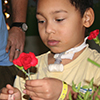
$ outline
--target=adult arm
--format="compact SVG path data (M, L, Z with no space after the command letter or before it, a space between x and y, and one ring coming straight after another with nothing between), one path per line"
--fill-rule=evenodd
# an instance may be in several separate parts
M25 33L21 28L17 27L13 27L9 30L8 39L8 40L6 48L6 52L8 52L10 48L9 60L12 61L12 60L17 58L19 55L19 54L23 52L25 43ZM27 8L28 0L11 0L12 8L13 23L16 22L26 22L26 18ZM15 50L17 49L21 50L19 51Z

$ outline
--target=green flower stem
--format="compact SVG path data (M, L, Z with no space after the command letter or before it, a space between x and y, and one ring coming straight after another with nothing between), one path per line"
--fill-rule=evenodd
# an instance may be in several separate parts
M23 66L19 67L21 66L15 65L18 69L22 70L23 68Z
M89 58L87 60L93 64L100 68L100 64L98 64L98 63L94 61Z
M30 81L30 69L28 69L28 74L29 74L28 78Z
M25 71L23 67L22 71L29 77L30 74Z
M30 73L28 73L24 70L23 66L19 67L21 66L15 65L16 67L22 71L28 76L28 77L30 81L29 75L30 77Z
M98 36L92 40L96 41L94 42L100 46L100 41L98 37Z

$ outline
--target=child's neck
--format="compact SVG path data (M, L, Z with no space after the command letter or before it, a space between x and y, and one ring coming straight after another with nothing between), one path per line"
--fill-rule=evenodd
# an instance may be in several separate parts
M64 65L65 65L71 62L77 58L84 50L86 47L85 48L78 52L74 54L73 59L62 59L62 62L60 62ZM54 55L56 55L54 53L50 53L48 56L48 65L51 64L53 64L55 61Z
M49 71L63 71L63 65L70 63L72 61L78 57L83 51L86 47L88 45L86 44L87 36L84 40L84 42L80 45L78 47L72 48L64 52L57 54L55 54L51 52L48 57L48 64L49 66L48 67Z
M59 53L55 54L51 52L53 54L55 59L61 59L59 58L64 59L69 59L73 60L74 59L76 54L77 54L84 49L87 45L86 43L87 37L84 39L84 42L78 46L70 49L64 52Z

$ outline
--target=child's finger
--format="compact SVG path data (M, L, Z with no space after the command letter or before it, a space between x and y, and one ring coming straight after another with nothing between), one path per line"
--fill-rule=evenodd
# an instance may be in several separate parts
M11 94L15 93L14 92L14 88L9 84L7 84L6 87L8 89L8 93Z
M8 94L6 94L0 93L0 100L8 100Z
M9 91L7 92L10 94L14 94L12 93L18 92L18 89L13 87L14 86L12 86L8 84L6 86Z
M6 88L10 90L14 90L14 87L9 84L8 85L7 83Z
M13 94L8 96L8 100L14 100L14 95Z
M8 85L7 83L6 88L9 89L13 90L14 89L9 83Z
M8 94L8 89L6 88L2 88L0 91L0 96L1 94L1 93Z
M27 80L25 84L25 85L29 86L38 87L36 86L41 87L45 82L45 80L43 79L36 79L34 80Z

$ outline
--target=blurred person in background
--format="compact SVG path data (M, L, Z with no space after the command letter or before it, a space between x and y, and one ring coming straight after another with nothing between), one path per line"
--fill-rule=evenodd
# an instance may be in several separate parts
M0 0L0 89L5 86L6 86L7 82L8 83L12 85L16 74L17 74L17 70L15 66L14 68L12 61L17 58L24 49L25 39L25 32L28 28L26 24L26 16L28 0L11 0L12 8L13 24L12 22L11 28L8 33L8 31L6 25L4 16L2 10L2 0Z

